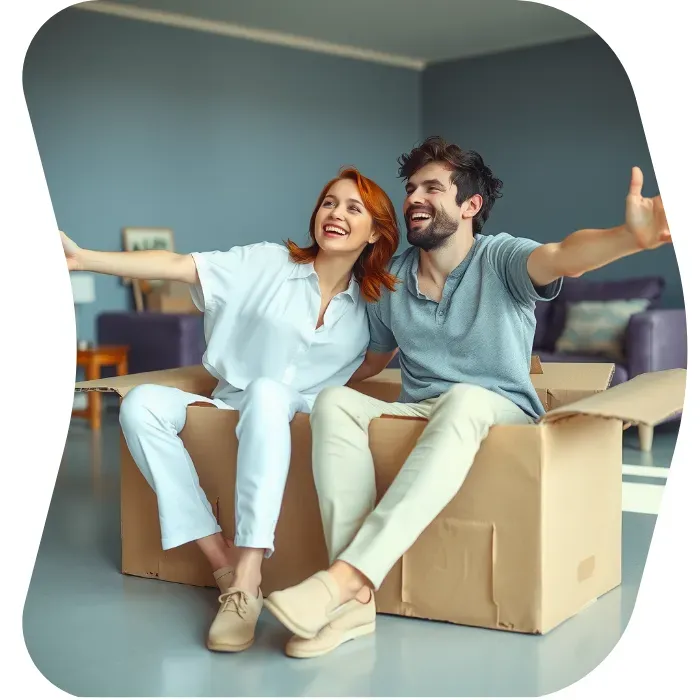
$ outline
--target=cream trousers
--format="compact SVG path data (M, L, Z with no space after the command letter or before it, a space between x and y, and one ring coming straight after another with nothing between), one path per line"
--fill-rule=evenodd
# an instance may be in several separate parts
M311 414L313 438L312 465L330 561L343 560L359 570L378 588L389 571L461 488L481 444L492 426L499 424L528 424L533 420L511 401L481 387L470 385L456 385L440 397L416 404L388 403L372 398L347 387L334 387L320 392ZM428 422L414 449L380 502L376 504L375 470L368 442L368 431L371 420L384 414L425 418Z

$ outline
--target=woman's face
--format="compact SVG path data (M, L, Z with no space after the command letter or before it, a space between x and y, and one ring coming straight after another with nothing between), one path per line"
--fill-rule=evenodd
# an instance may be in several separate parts
M368 243L374 243L378 237L373 228L373 220L363 202L355 182L349 179L342 179L331 186L316 214L314 236L317 243L324 252L332 254L345 253L360 253Z

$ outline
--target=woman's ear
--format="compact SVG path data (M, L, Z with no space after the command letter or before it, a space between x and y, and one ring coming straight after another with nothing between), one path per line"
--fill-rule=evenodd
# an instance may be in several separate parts
M374 244L380 237L379 233L373 228L370 234L370 236L368 242L370 244Z

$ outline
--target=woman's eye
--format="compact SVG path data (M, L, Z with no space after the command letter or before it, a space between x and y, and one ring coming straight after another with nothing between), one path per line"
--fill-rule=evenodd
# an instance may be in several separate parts
M350 207L350 210L356 212L356 213L360 213L360 211L359 207L353 205L353 206Z

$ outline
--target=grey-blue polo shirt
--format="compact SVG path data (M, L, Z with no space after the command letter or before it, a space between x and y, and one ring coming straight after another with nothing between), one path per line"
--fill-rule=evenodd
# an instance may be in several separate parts
M530 363L535 330L535 301L554 299L561 290L562 278L542 288L535 288L527 272L527 258L541 243L499 232L496 236L477 234L469 253L447 278L440 303L420 293L417 276L420 250L413 246L392 259L388 268L400 281L393 293L384 288L379 301L368 305L370 332L369 351L390 352L398 346L402 381L401 402L418 402L439 396L452 386L460 383L478 385L506 397L535 419L545 412L530 379Z

